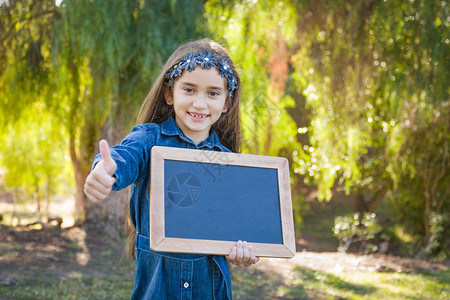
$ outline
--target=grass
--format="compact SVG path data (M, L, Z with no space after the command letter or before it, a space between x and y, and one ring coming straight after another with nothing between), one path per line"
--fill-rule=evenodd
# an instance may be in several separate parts
M233 295L235 299L450 299L450 270L440 272L406 273L352 273L332 274L293 266L293 276L286 279L273 274L268 274L256 268L252 268L245 270L236 270L235 275L240 281L233 284ZM84 277L80 274L78 278L68 279L61 281L45 281L42 276L33 276L14 287L0 285L0 299L129 299L133 286L132 278L128 276L102 277Z
M414 273L379 272L355 272L331 273L293 266L286 278L280 275L263 271L255 267L244 269L237 268L232 271L240 281L233 284L233 299L239 299L409 299L450 299L450 270L442 271L418 271ZM45 270L29 270L24 278L15 279L19 284L8 286L8 281L4 278L0 278L0 299L129 299L133 288L133 280L129 273L121 268L115 270L107 268L100 276L84 275L80 272L73 271L63 280L52 280L45 274ZM348 203L337 203L333 205L316 204L313 210L304 214L303 231L313 238L315 243L328 251L333 251L337 245L337 241L333 236L331 230L335 215L341 215L349 210ZM0 250L4 251L3 259L15 259L21 245L15 243L0 241ZM74 241L68 244L69 250L77 251L82 250L83 246ZM93 260L89 263L100 267L105 263L103 259ZM100 251L102 257L112 253L111 247ZM320 217L316 216L320 211ZM72 251L68 255L74 255Z
M301 268L295 266L292 278L284 280L263 273L255 268L236 275L242 281L234 285L234 298L239 299L450 299L450 270L433 273L429 272L408 274L404 273L382 273L378 272L366 273L344 273L340 275Z
M88 299L129 299L133 286L133 281L130 277L122 278L118 277L114 278L102 277L81 277L73 279L69 279L61 281L43 281L36 278L27 280L14 287L0 286L0 299Z

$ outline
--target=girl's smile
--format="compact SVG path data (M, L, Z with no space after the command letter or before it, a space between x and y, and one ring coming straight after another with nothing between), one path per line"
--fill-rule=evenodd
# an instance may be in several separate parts
M226 101L227 97L226 82L221 76L217 68L203 69L199 65L193 72L186 71L174 82L172 93L166 92L166 101L168 105L174 105L175 121L185 135L191 139L197 144L209 137L211 127L220 117L222 113L227 111L227 106Z
M203 119L207 117L208 117L208 115L197 113L189 113L191 116L197 119Z

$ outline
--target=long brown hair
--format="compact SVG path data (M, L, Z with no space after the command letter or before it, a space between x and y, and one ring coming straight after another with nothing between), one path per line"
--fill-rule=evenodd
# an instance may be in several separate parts
M240 86L240 79L235 66L231 58L226 50L221 45L214 41L205 39L189 42L182 45L177 49L173 53L166 62L145 99L141 107L137 120L137 124L150 123L160 123L165 121L171 115L173 115L173 106L167 105L164 95L164 89L168 88L164 80L164 76L168 70L172 68L182 58L189 53L207 52L211 52L217 59L224 58L232 69L235 75L239 86ZM234 91L234 98L227 96L228 111L222 115L218 121L211 127L218 135L219 139L222 144L233 152L239 152L240 144L239 108L240 88Z
M164 77L167 71L180 61L180 59L190 53L210 52L214 55L216 59L224 58L236 76L238 87L234 92L234 97L227 96L226 102L228 106L227 112L222 114L218 121L211 127L217 134L221 143L226 147L233 152L239 152L241 141L241 132L239 122L240 79L236 68L229 54L221 45L214 41L206 39L202 39L185 43L178 47L166 62L153 84L140 109L136 124L151 123L161 123L168 119L171 115L174 116L173 106L168 105L165 100L164 89L169 89ZM128 257L133 258L135 253L134 240L136 231L130 220L128 215L127 225L129 229L128 232Z

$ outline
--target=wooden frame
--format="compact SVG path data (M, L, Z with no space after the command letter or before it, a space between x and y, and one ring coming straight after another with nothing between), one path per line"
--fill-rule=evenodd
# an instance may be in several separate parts
M286 158L242 154L200 150L157 146L153 146L151 154L151 177L150 200L150 247L153 251L206 254L227 255L235 244L237 240L222 240L170 237L166 236L165 219L165 202L168 194L167 189L168 185L167 178L165 179L165 161L193 162L199 164L212 164L216 166L236 166L269 169L275 169L278 181L279 207L282 236L282 243L268 243L250 242L256 256L288 258L295 256L295 240L292 207L290 189L289 169L288 162ZM218 160L218 154L220 154L220 160Z

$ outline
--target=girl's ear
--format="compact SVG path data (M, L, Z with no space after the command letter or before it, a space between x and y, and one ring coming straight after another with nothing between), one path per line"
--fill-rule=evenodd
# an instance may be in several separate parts
M168 87L167 84L164 84L163 90L164 92L164 96L165 100L168 105L173 105L173 95L171 90L172 89Z
M226 113L228 111L231 100L228 96L224 105L222 113Z

